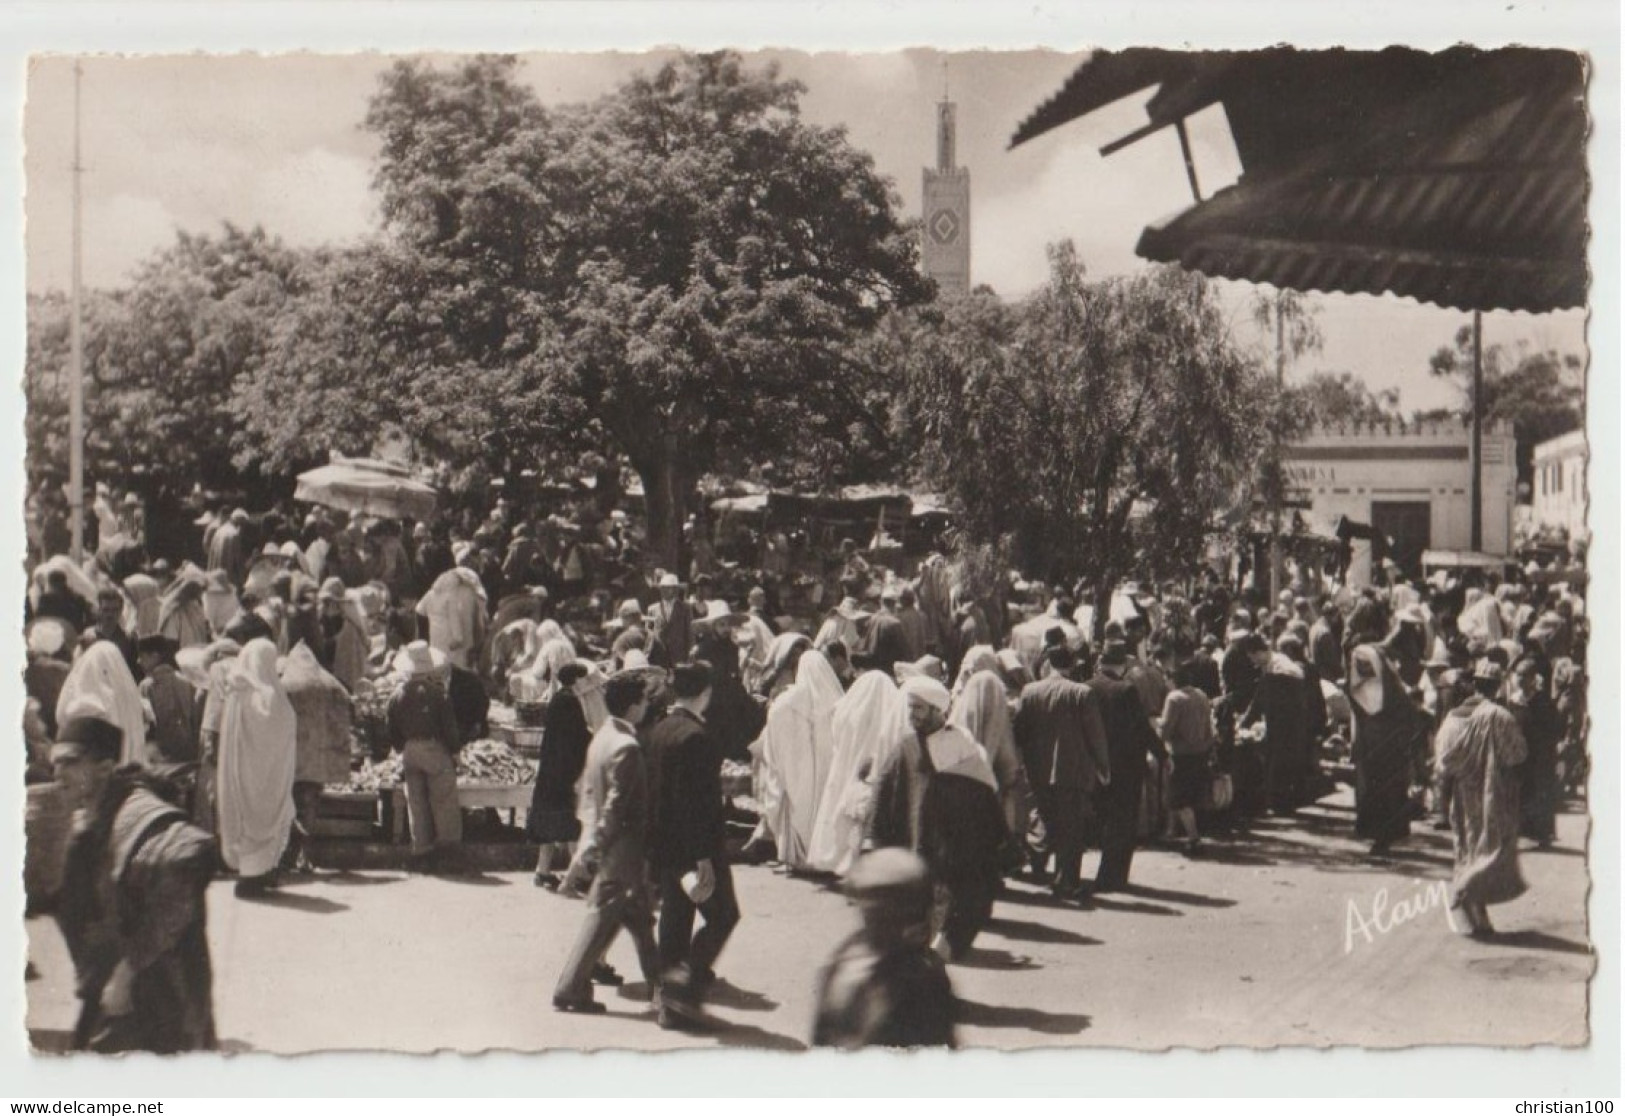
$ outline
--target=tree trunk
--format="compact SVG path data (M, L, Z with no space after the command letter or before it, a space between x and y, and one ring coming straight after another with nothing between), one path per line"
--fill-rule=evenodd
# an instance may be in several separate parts
M657 450L636 466L644 488L648 543L646 560L685 579L687 574L682 529L694 481L685 463L685 447L679 434L667 433Z
M1088 634L1091 645L1098 652L1104 640L1105 628L1110 618L1110 609L1115 590L1115 579L1111 577L1102 577L1096 583L1094 591L1093 610L1093 630Z

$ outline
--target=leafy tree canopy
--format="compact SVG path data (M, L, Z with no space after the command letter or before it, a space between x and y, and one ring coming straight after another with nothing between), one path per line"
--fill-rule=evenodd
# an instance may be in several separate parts
M985 293L917 314L892 330L892 352L904 393L897 415L899 434L916 447L924 479L950 497L970 545L1005 545L1022 570L1047 580L1087 579L1102 597L1124 576L1184 574L1199 557L1216 518L1248 484L1273 431L1273 385L1230 336L1222 307L1202 276L1160 267L1134 276L1090 284L1070 242L1051 248L1051 274L1045 288L1010 306Z

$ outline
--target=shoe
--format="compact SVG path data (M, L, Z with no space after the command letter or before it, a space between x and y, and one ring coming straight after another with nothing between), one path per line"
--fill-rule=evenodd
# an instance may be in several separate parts
M553 1008L558 1012L592 1015L606 1014L608 1010L605 1005L591 998L576 1000L568 999L555 996L552 1001Z
M657 1025L664 1030L697 1033L708 1031L713 1025L713 1021L697 1009L680 1008L675 1001L670 1003L663 1003L657 1014Z
M610 965L605 962L594 966L591 976L592 983L610 987L620 987L625 983L624 978Z
M703 1002L717 980L717 975L712 969L694 971L690 981L691 997L697 1002Z
M533 876L533 885L556 893L559 891L561 882L557 874L550 872L537 871Z

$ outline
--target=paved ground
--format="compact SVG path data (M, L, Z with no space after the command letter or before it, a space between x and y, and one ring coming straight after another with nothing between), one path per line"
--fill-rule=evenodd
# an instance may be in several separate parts
M950 969L963 1005L962 1044L1000 1048L1043 1046L1196 1047L1235 1045L1583 1044L1587 1037L1587 982L1593 968L1585 926L1585 817L1561 816L1558 848L1524 856L1529 894L1492 912L1504 936L1486 944L1452 935L1434 883L1448 875L1448 835L1425 830L1386 864L1368 861L1351 836L1351 804L1335 798L1289 823L1271 819L1195 862L1159 849L1138 854L1132 894L1099 898L1091 909L1061 908L1028 884L1013 884L969 964ZM390 872L331 872L294 882L271 901L238 901L224 881L210 892L210 927L220 1034L227 1049L293 1052L329 1049L454 1050L743 1046L800 1050L809 1032L814 972L855 921L842 896L824 887L755 866L737 870L744 920L724 956L715 1013L725 1025L711 1036L689 1036L659 1031L645 1005L603 989L611 1014L587 1018L553 1013L549 993L581 916L580 905L532 887L527 875L506 873L465 880L412 877ZM59 1048L74 1019L69 964L53 923L31 918L28 1026L38 1048ZM631 947L623 939L610 955L624 973L637 971Z

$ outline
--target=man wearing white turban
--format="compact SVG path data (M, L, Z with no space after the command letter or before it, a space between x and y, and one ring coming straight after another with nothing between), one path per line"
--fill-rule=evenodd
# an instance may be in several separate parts
M902 684L911 729L882 760L876 783L875 803L865 843L865 848L901 847L919 853L930 867L936 894L932 920L933 947L947 959L962 959L991 915L1000 876L1000 853L1009 833L997 798L995 778L978 745L961 729L946 722L951 697L947 688L933 678L915 675Z

